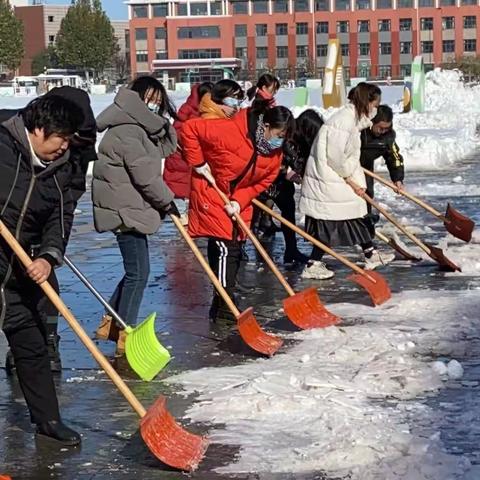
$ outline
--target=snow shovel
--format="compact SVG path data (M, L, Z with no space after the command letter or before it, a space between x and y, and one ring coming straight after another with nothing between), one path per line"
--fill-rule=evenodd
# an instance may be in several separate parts
M274 263L260 242L246 224L240 215L236 214L235 219L245 233L250 239L264 260L290 296L283 303L285 313L293 324L302 329L319 328L323 328L337 324L341 320L328 311L321 302L316 289L312 287L298 293L294 291ZM226 195L220 190L216 184L212 184L213 187L227 206L230 202Z
M156 314L152 313L140 324L134 328L128 326L118 314L93 286L89 281L65 254L64 262L99 301L119 324L123 327L126 333L126 341L125 345L126 357L129 364L142 380L147 381L151 381L164 368L171 358L169 351L161 345L157 338L155 331L155 322Z
M441 249L421 241L404 227L390 214L365 193L362 196L365 200L375 208L390 222L409 238L413 242L418 246L429 256L440 265L441 270L448 271L462 271L459 267L446 257Z
M332 256L356 272L356 274L352 274L347 278L365 288L370 296L374 305L379 305L391 298L391 293L387 281L377 272L371 271L367 272L362 269L315 238L286 219L257 200L253 200L253 203L279 221L284 224L298 234L306 239L319 248Z
M82 342L138 415L141 416L140 429L141 436L152 453L165 464L180 470L191 471L195 470L202 459L208 446L207 438L190 433L182 428L175 420L167 410L165 398L160 396L147 412L140 402L103 355L83 329L79 323L49 283L46 281L39 285ZM24 266L27 267L33 262L0 219L0 234Z
M398 243L394 238L388 237L377 231L375 233L376 237L388 245L406 259L412 261L417 262L422 259L418 257L409 252Z
M283 342L280 338L274 335L266 333L261 327L254 316L253 308L249 308L241 313L226 291L205 259L195 243L177 217L171 214L170 216L173 222L203 268L219 294L225 302L230 310L237 320L237 325L241 338L254 350L264 355L271 356L282 346Z
M466 242L470 242L475 225L474 221L457 211L448 202L445 216L435 209L417 197L406 191L399 189L392 183L386 180L380 176L364 168L364 173L377 180L388 187L412 201L423 208L443 222L446 230L454 236Z

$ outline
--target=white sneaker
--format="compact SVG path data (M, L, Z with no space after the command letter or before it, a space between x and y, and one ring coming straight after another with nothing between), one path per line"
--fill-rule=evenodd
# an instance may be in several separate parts
M379 250L374 250L370 258L365 257L365 270L373 270L379 267L387 265L395 259L395 254L385 253L380 254Z
M188 226L188 214L186 213L182 213L180 217L180 221L181 225L185 227Z
M305 267L302 272L301 277L307 279L313 279L322 280L331 278L336 274L332 271L328 270L325 263L318 261L310 261Z

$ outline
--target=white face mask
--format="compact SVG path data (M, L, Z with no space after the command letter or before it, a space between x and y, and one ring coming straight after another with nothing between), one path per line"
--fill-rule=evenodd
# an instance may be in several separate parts
M147 104L147 108L153 113L158 114L160 106L157 104L152 102L148 102Z
M371 120L376 117L378 110L375 106L370 112L368 116L369 119Z

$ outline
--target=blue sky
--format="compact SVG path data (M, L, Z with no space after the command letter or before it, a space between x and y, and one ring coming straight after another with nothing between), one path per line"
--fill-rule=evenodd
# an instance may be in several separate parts
M112 20L128 20L127 6L123 2L123 0L102 0L103 7ZM71 3L70 0L47 0L47 4L55 4L68 5Z

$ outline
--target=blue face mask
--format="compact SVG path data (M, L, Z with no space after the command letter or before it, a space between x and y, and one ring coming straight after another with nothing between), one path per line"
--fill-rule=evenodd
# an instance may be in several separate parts
M152 113L157 114L158 114L160 107L159 105L155 103L149 102L148 104L147 102L147 107Z
M277 137L272 137L271 139L267 141L269 145L272 149L277 149L282 147L284 140L283 138Z
M226 106L233 108L238 108L240 104L240 102L238 99L231 97L227 97L223 99L223 104Z

